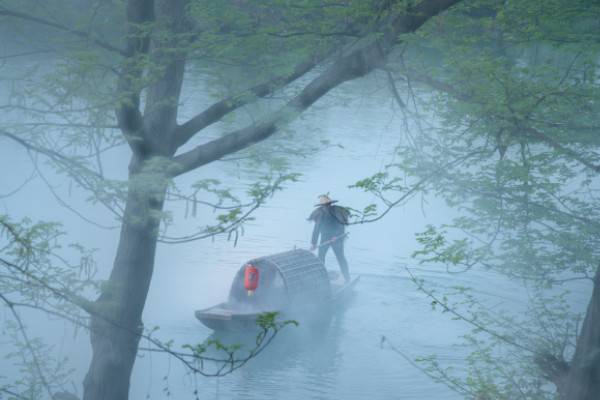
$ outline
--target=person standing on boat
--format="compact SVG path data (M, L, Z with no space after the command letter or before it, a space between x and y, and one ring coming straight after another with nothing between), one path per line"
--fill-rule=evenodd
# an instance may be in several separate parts
M338 200L331 200L327 195L322 195L319 203L315 204L316 208L311 214L307 220L315 222L311 240L311 251L316 250L319 234L321 237L321 245L318 250L318 258L324 263L326 254L329 248L332 248L336 257L341 271L346 281L350 280L349 268L345 257L343 248L345 238L344 234L350 212L343 207L331 205Z

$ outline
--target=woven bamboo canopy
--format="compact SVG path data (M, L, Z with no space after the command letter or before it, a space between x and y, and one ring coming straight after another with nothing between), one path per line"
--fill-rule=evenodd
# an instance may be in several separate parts
M294 250L258 258L249 261L241 267L234 278L230 291L229 302L251 302L258 308L265 310L298 309L318 304L322 304L331 298L331 287L328 273L324 265L312 252L305 250ZM252 265L259 270L259 284L253 296L249 296L244 286L244 279L245 271L248 265Z

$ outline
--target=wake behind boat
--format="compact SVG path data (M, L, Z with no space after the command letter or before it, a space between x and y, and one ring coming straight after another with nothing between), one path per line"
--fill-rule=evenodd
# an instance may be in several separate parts
M326 270L324 265L312 252L305 250L293 250L251 260L243 265L234 277L227 301L205 309L195 311L195 315L203 324L212 329L222 331L248 330L256 327L255 320L261 313L268 312L291 313L312 309L338 301L353 289L361 276L352 274L349 281L345 282L341 272Z

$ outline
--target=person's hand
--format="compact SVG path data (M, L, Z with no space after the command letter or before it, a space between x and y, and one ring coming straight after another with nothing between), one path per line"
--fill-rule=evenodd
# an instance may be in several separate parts
M330 241L331 243L332 241L332 243L336 241L337 237L333 237Z
M315 244L311 244L310 251L314 251L316 249L316 245Z

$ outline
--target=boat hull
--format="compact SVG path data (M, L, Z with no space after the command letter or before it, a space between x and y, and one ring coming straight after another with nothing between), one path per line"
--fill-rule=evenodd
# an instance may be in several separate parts
M241 310L239 305L228 302L224 302L208 308L195 311L195 317L206 326L217 331L247 331L260 329L255 320L264 312L272 312L287 313L295 310L269 310L251 311ZM352 275L349 282L344 281L343 276L335 271L328 271L331 285L331 302L335 302L339 301L350 293L359 281L360 275Z

